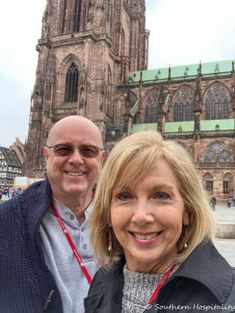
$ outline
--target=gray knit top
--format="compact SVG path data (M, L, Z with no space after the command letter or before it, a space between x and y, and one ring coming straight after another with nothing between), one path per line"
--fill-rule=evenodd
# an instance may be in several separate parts
M152 274L133 272L128 269L126 264L123 269L124 277L124 283L122 303L122 309L121 313L143 313L146 308L150 297L154 291L157 285L165 274Z

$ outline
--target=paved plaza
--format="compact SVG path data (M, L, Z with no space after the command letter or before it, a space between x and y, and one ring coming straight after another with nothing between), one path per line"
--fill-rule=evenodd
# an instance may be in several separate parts
M231 265L235 267L235 239L226 239L216 238L215 243L216 246L219 251ZM228 208L224 205L217 205L214 213L216 221L219 222L234 222L235 224L235 207Z

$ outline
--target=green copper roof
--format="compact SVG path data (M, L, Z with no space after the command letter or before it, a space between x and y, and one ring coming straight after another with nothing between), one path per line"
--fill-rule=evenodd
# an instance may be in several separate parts
M200 126L201 132L216 131L214 130L221 131L228 131L235 130L235 119L225 119L223 120L201 120L200 122ZM165 125L165 132L166 134L175 133L193 133L194 131L194 121L178 121L176 122L166 122ZM150 130L157 130L157 123L145 123L147 124L141 123L143 124L133 124L132 127L132 133L136 133L141 131Z
M154 81L158 82L167 80L170 74L171 79L176 80L180 78L192 78L197 76L199 67L201 66L201 74L205 76L216 75L214 74L222 75L226 73L231 73L233 66L233 60L225 60L227 61L209 62L211 63L193 64L189 65L175 66L168 68L162 68L150 70L131 72L128 79L129 83L139 82L142 75L142 81Z
M169 133L186 132L191 132L191 134L194 130L194 121L182 121L178 122L166 122L165 129L165 133Z
M230 130L234 130L235 128L235 120L233 119L225 119L223 120L202 120L200 124L201 130L202 131L213 131L217 130L217 131L221 130L223 131Z
M188 132L192 133L194 130L194 121L181 121L179 122L166 122L165 125L165 133L183 133ZM132 127L132 133L136 133L141 131L150 130L157 130L157 123L149 123L143 124L145 123L141 124L133 124Z
M144 124L144 123L142 124L133 124L132 127L132 133L137 133L142 131L151 130L157 130L157 123L148 123Z

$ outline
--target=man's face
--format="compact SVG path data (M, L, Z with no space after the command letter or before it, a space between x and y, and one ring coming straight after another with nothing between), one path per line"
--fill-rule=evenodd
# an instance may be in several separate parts
M70 122L57 129L50 138L48 145L50 147L58 147L60 144L63 150L71 146L72 151L70 155L58 155L57 150L53 148L44 147L44 152L47 168L47 173L52 189L54 197L61 202L65 202L69 200L75 199L78 197L85 197L92 192L92 190L97 180L101 168L104 152L99 150L97 155L94 157L87 157L83 155L84 147L93 146L102 148L101 138L96 130L88 125L81 123L72 123ZM78 151L83 146L83 150Z

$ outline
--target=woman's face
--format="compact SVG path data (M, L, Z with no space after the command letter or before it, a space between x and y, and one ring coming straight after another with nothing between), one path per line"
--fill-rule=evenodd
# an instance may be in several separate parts
M179 191L177 178L165 159L161 159L156 162L155 167L145 175L135 187L130 187L113 193L111 205L111 223L117 239L123 248L129 270L140 272L157 273L163 272L172 263L172 259L177 253L177 243L181 234L183 225L187 225L189 221L188 215L184 207L184 201Z

